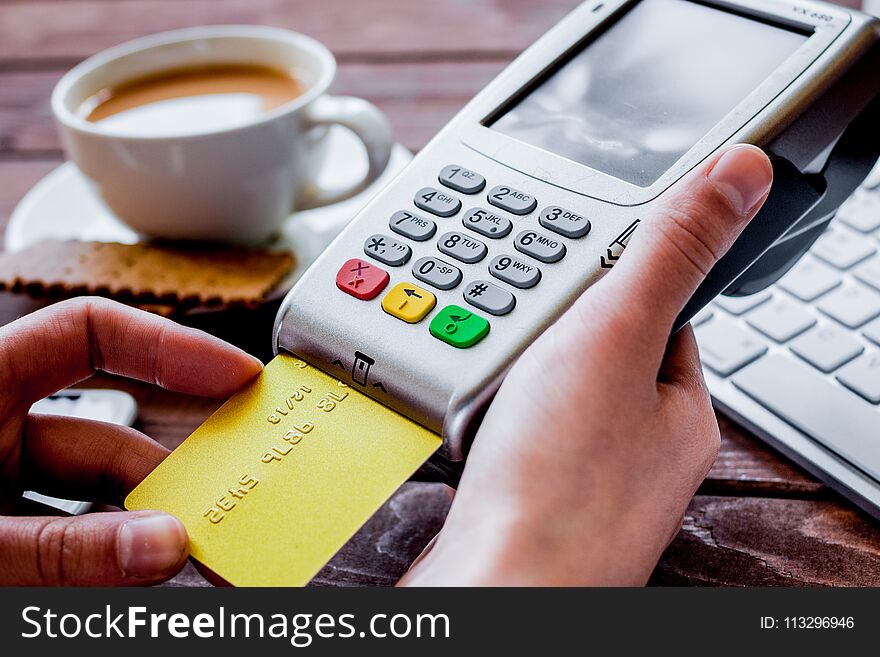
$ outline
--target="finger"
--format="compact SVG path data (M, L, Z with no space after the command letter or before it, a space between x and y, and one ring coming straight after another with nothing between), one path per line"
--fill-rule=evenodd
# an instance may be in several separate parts
M689 323L671 338L659 372L658 379L659 383L677 387L690 388L704 388L704 381L698 348L692 327Z
M46 517L13 518L0 516L0 586L102 586L155 584L170 578L182 568L188 555L187 536L182 524L173 516L153 511L132 513L100 513L68 518Z
M630 336L646 342L652 348L665 345L676 317L715 263L729 248L766 199L772 180L772 167L766 155L755 146L739 145L727 150L677 183L662 207L647 216L633 235L623 255L610 274L597 284L595 293L613 302L609 312L625 315L626 321L617 322Z
M261 363L250 355L206 333L181 326L169 320L104 299L84 297L55 304L0 328L0 377L9 383L6 389L17 392L17 402L28 404L69 385L82 380L99 370L147 381L173 390L216 397L227 397L260 371Z
M122 500L169 454L168 450L150 438L133 428L95 421L44 415L30 415L26 421L21 453L21 485L26 489L70 499L83 499L122 506Z

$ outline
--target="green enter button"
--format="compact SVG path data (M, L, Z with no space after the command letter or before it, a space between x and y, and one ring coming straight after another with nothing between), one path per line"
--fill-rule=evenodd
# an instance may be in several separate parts
M429 332L435 337L457 348L465 348L473 346L488 334L490 326L487 320L457 305L448 305L441 310L430 323Z

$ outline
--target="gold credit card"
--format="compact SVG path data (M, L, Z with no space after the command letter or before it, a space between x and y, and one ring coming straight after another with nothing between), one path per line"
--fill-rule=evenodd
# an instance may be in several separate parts
M163 462L125 499L128 510L158 509L174 515L182 521L189 534L192 556L230 583L239 586L300 586L306 584L369 518L438 448L442 440L435 434L291 355L278 355L255 380L231 398Z

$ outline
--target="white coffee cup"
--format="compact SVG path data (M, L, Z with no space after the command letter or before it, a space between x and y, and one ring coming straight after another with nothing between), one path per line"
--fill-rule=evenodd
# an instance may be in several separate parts
M373 105L359 98L331 96L326 93L334 78L336 66L332 53L316 40L284 29L254 26L213 26L172 31L136 40L94 55L68 72L54 87L51 104L67 155L92 182L113 213L138 232L151 237L257 244L272 235L292 211L334 203L359 193L380 176L388 163L393 143L390 125L384 115ZM85 101L101 90L158 73L184 68L220 64L244 64L266 66L291 72L305 88L304 94L281 106L231 128L162 136L132 136L119 129L86 120L79 111ZM327 127L336 124L349 128L363 141L369 164L367 175L344 189L323 189L315 183L322 167L333 164L324 161Z

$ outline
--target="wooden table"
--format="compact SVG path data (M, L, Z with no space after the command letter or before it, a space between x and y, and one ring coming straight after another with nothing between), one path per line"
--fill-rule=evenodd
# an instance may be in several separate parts
M47 107L51 89L63 72L92 53L125 40L163 30L212 23L253 23L274 25L305 32L325 42L338 55L339 72L334 91L369 98L389 115L399 140L414 151L421 147L462 105L524 48L575 5L578 0L445 0L25 0L0 0L0 228L25 191L64 159ZM880 524L721 416L723 440L720 457L688 510L681 532L666 551L650 582L660 585L790 585L795 584L880 585ZM441 525L450 501L442 486L409 482L315 580L322 585L393 584ZM133 393L140 405L139 428L171 448L177 445L216 407L215 403L101 375L88 385L115 386ZM197 325L234 341L264 358L268 354L272 308L252 318L241 314L200 320ZM41 305L40 300L0 293L0 323L6 323ZM190 567L172 583L183 585L205 584Z

